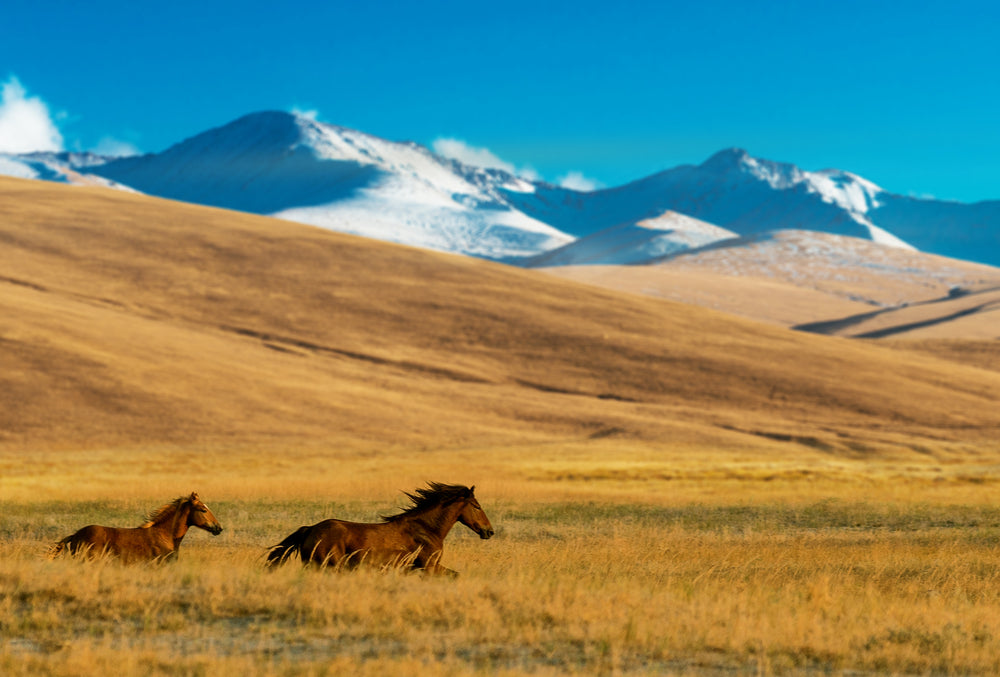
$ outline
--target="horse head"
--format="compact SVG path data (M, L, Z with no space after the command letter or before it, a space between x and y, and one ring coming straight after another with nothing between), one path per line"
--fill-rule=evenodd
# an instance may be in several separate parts
M188 518L188 525L198 527L216 535L222 532L223 528L217 519L207 506L200 499L197 494L193 492L188 499L191 509Z
M494 535L494 530L489 519L474 495L474 486L468 489L468 493L464 500L465 502L458 517L458 521L478 534L481 539L488 539Z

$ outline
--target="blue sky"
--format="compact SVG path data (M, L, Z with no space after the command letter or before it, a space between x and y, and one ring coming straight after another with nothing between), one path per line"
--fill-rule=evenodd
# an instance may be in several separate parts
M579 185L615 186L676 165L701 162L719 149L738 146L759 157L793 163L810 170L834 167L855 172L895 193L970 201L1000 198L1000 6L992 2L743 2L716 0L673 2L408 2L171 2L149 10L145 2L10 2L0 13L0 150L35 133L68 150L129 148L150 153L250 112L267 109L313 111L318 119L388 138L474 151L553 182L575 177Z

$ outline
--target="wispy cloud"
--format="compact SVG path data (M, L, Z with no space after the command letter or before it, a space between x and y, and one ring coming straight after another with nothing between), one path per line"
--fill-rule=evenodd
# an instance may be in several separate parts
M516 166L501 159L488 149L471 146L462 140L451 138L438 138L433 143L433 150L438 154L471 166L487 168L500 169L512 174L517 174Z
M487 148L471 146L464 141L453 138L437 138L431 146L436 153L447 158L453 159L470 166L499 169L530 181L542 181L540 174L530 166L518 167L511 163L502 159ZM588 192L603 187L602 183L584 176L581 172L571 171L557 179L557 184L563 187L583 192Z
M297 107L293 107L290 112L295 115L301 116L309 119L315 121L318 119L319 111L315 109L304 109Z
M15 153L38 151L59 151L63 149L63 138L51 115L47 104L39 98L28 96L27 91L16 77L12 75L0 88L0 151Z
M138 155L142 152L131 143L110 137L103 137L93 149L94 153L101 155L121 157Z
M432 145L434 152L449 159L453 159L470 166L503 170L511 174L530 181L541 181L541 176L530 166L517 167L513 164L502 159L486 148L472 146L461 140L452 138L437 138Z
M602 183L584 176L581 172L575 171L571 171L557 179L558 185L564 188L582 192L590 192L602 187Z

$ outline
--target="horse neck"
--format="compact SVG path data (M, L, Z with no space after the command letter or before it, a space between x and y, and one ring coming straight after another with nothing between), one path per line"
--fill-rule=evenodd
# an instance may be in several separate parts
M184 537L188 529L188 518L192 509L191 504L186 501L176 506L169 517L165 516L161 519L151 526L168 533L176 543Z
M443 504L429 509L415 516L414 519L420 522L443 539L449 532L457 521L463 507L462 501L456 501L449 504Z
M171 532L174 539L175 543L179 542L184 536L189 528L188 521L192 508L190 503L185 502L179 506L174 518Z

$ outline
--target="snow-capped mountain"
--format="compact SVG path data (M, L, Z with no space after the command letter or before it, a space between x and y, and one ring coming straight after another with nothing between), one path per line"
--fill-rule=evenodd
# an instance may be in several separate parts
M619 265L642 264L738 237L736 233L669 210L658 217L642 220L635 224L625 223L587 235L559 248L516 262L521 265L529 267L600 264L605 265Z
M510 175L464 167L413 143L398 143L288 113L267 112L248 115L222 127L205 132L157 154L118 159L90 169L94 173L157 196L272 216L369 237L445 251L495 258L529 255L567 243L571 238L509 206L497 191L533 190L533 186Z
M874 184L847 172L836 171L806 172L792 165L756 159L741 149L730 149L718 153L699 166L681 166L620 187L576 196L569 200L565 190L541 191L513 199L514 203L524 211L576 235L588 234L572 227L576 211L588 214L587 227L601 229L623 222L635 222L667 210L679 212L743 235L775 230L802 228L872 240L893 246L908 247L907 243L871 222L867 213L879 204L879 197L885 192Z
M104 158L87 154L0 155L0 174L72 182L101 182L168 198L263 214L389 241L527 265L563 265L600 262L639 263L729 238L785 230L806 230L860 238L896 248L911 249L1000 266L1000 201L966 204L897 196L854 174L841 170L805 171L793 165L755 158L739 148L721 151L699 165L682 165L619 187L586 193L521 178L501 170L471 167L440 156L417 144L394 142L290 113L257 112L182 142L161 153L122 158ZM671 221L681 215L708 226L691 229Z
M620 187L583 194L541 185L535 192L512 196L510 202L526 213L578 237L622 223L634 223L671 209L745 236L781 230L808 230L860 238L895 247L908 248L1000 266L1000 200L970 204L911 198L893 194L856 175L838 170L807 172L792 165L754 158L739 148L719 152L700 165L677 167Z

